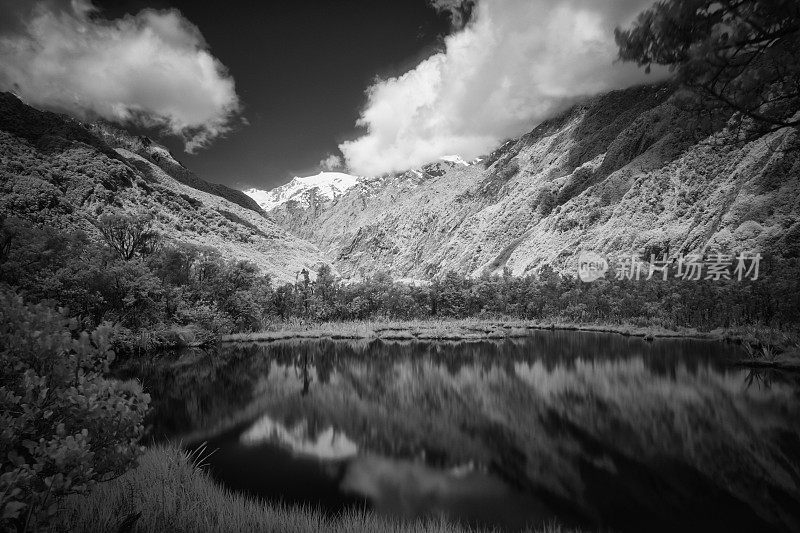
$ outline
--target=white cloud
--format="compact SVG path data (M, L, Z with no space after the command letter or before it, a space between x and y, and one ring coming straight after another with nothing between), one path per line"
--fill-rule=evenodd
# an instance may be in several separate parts
M324 159L320 160L319 166L322 170L331 171L340 170L344 168L344 162L342 158L338 155L334 154L330 154Z
M28 4L19 16L23 18L21 26L13 31L0 36L0 88L13 91L31 105L64 111L85 119L99 117L122 123L129 122L162 128L168 132L182 137L189 152L205 146L231 129L231 121L241 108L233 80L221 63L210 54L200 31L176 10L159 11L148 9L120 19L108 20L93 15L95 10L89 0L72 0L70 7L54 2L39 2L32 10Z
M551 116L577 98L653 80L631 64L615 63L617 50L612 32L615 26L628 24L641 11L651 4L653 0L623 0L611 2L594 0L480 0L475 8L473 21L462 30L446 38L444 52L433 55L402 76L378 81L367 90L367 103L357 123L369 132L356 140L343 143L340 147L352 172L365 175L401 170L426 163L444 154L457 153L468 159L487 153L502 140L529 131L540 121Z

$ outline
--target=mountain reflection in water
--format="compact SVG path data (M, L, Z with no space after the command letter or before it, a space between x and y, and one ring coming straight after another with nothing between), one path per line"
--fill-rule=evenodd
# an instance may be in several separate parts
M240 436L240 441L247 445L256 445L260 443L272 443L288 448L297 455L305 455L324 460L342 459L356 455L358 450L357 445L342 433L337 431L332 427L327 428L314 437L308 435L307 423L300 423L290 429L264 415Z
M271 500L314 505L332 513L353 505L407 518L439 514L469 524L516 530L556 519L567 525L626 531L795 531L800 529L800 391L795 375L754 375L728 365L738 347L693 340L659 340L652 343L616 335L548 331L509 341L459 343L307 341L221 349L216 353L189 352L172 361L119 370L123 374L137 372L154 398L153 436L181 438L195 446L205 440L215 452L209 459L212 476L226 486Z

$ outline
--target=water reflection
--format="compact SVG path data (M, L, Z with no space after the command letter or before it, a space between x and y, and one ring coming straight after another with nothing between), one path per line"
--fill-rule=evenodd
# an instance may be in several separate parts
M472 524L492 525L514 530L555 518L566 524L627 531L672 531L678 529L714 531L788 531L800 529L800 424L797 382L770 375L769 385L728 364L733 346L685 339L648 342L614 335L568 332L538 332L529 338L498 342L450 343L408 343L311 341L231 348L212 354L194 354L136 369L155 399L154 435L168 435L220 449L210 459L213 476L230 487L267 498L316 505L333 512L352 505L368 505L381 512L410 517L439 513Z
M268 415L264 415L249 428L241 434L240 441L246 445L256 445L264 443L268 443L286 448L292 451L295 455L308 456L323 460L333 460L344 459L356 455L358 451L357 445L341 432L330 426L315 436L309 435L307 422L303 421L290 428L273 420Z
M401 516L414 517L434 514L455 517L469 524L499 524L508 529L523 529L527 524L540 522L553 516L552 511L535 498L515 490L497 477L477 470L471 464L447 469L430 467L423 462L390 458L374 455L367 455L350 462L340 485L343 491L357 494L368 499L377 511Z

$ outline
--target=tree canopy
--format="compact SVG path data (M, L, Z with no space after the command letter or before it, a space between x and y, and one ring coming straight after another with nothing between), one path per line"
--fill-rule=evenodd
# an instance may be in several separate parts
M697 98L720 110L739 112L764 132L787 127L800 128L800 3L796 0L668 0L659 2L639 15L630 29L615 29L620 60L635 62L649 70L652 64L665 65L677 73L678 80L693 91Z
M152 230L152 218L148 216L139 216L121 213L105 213L99 217L96 225L108 245L124 260L130 260L138 253L146 253L152 250L158 238L157 233Z

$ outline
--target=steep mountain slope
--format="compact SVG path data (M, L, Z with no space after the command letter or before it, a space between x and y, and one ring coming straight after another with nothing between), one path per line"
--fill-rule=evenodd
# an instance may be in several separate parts
M135 137L107 123L94 123L90 125L91 131L108 145L114 148L121 148L138 155L155 164L162 170L177 181L195 189L224 198L247 209L263 214L263 210L247 195L241 191L219 184L208 182L199 177L176 160L167 149L146 137Z
M447 269L473 275L510 268L515 275L533 272L545 264L574 272L576 256L585 248L617 257L668 248L673 252L717 249L723 252L748 251L794 256L800 252L800 163L797 134L784 130L742 145L733 145L724 131L698 143L685 112L679 110L671 85L635 87L595 97L536 127L532 132L505 144L478 164L466 165L457 161L441 161L427 171L415 171L363 181L332 201L311 207L288 203L269 212L282 226L320 246L344 275L354 277L384 269L397 277L430 278Z
M294 280L297 272L303 268L316 269L324 260L316 247L288 233L264 216L263 211L244 193L202 181L176 162L162 146L128 136L124 132L106 127L99 129L57 114L35 110L8 93L0 96L0 214L25 218L47 226L65 229L81 229L96 237L100 235L91 222L108 209L136 213L153 213L156 230L166 239L216 247L225 258L250 260L280 281Z

